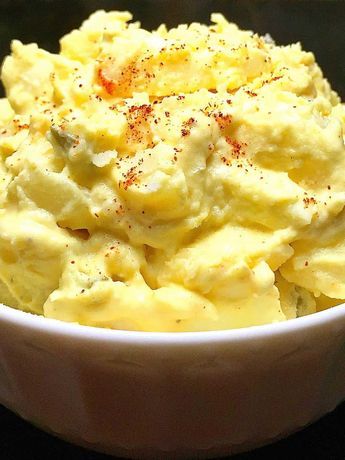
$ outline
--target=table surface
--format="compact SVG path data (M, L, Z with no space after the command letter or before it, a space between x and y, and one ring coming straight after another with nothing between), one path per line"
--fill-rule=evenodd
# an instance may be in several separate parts
M266 460L270 458L277 460L344 460L345 456L345 402L333 412L312 425L286 439L280 441L276 443L249 453L242 454L231 458L233 460ZM0 460L110 460L115 458L73 446L49 435L32 426L1 406L0 407Z
M154 28L162 21L171 26L181 22L201 21L207 23L211 11L220 11L242 27L254 30L261 34L269 32L280 45L301 41L304 48L314 52L325 74L339 94L345 99L345 68L343 55L345 47L345 2L341 0L306 1L300 0L191 0L187 2L179 0L32 0L0 0L0 59L9 52L9 43L12 38L17 38L27 43L33 41L52 52L58 50L58 38L65 33L74 28L95 9L128 9L134 12L136 18L147 28ZM281 460L288 459L308 459L345 460L345 403L332 413L301 432L272 445L234 458L239 460L266 459L270 457ZM0 460L38 460L42 459L105 460L109 457L72 446L46 434L28 424L4 408L0 406Z

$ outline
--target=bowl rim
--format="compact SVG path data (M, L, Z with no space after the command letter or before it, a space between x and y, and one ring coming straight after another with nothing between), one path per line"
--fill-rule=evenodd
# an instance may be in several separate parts
M133 345L193 345L226 342L231 343L258 340L280 336L293 335L311 329L321 328L331 323L336 323L341 320L345 323L345 303L302 317L279 322L247 327L222 330L185 332L154 332L119 330L83 325L45 317L41 315L26 312L9 307L0 303L0 324L4 322L38 334L44 333L65 338L80 340L86 340L94 342L103 342Z

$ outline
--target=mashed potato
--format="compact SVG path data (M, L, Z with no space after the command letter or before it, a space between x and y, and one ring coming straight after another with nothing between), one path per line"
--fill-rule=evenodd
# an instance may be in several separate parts
M213 14L211 27L195 23L168 30L163 24L153 33L141 29L128 12L98 12L61 40L61 53L52 55L33 44L12 43L12 55L4 60L2 78L8 97L0 101L0 301L15 308L66 321L111 328L150 331L191 331L223 329L283 321L341 303L345 296L345 163L344 132L345 110L315 62L313 54L302 50L299 44L277 47L269 37L261 37L227 22L220 14Z

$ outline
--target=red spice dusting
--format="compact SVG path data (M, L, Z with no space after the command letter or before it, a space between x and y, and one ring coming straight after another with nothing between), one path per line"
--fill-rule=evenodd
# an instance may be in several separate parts
M18 119L14 119L13 122L15 126L15 127L18 131L21 130L25 129L29 129L29 124L25 123L24 124L20 124L20 121Z
M17 124L17 129L21 130L24 129L29 129L29 124L19 124L18 126Z
M218 112L213 115L220 129L223 130L227 128L231 123L232 122L232 118L231 115L227 114L223 114L222 112Z
M192 117L190 117L185 123L185 125L190 127L191 126L195 123L195 119Z
M228 166L229 166L231 165L231 161L224 156L221 157L222 162Z
M127 119L129 130L130 130L127 134L127 143L134 142L145 143L149 146L153 146L152 143L152 135L148 118L152 116L153 109L150 104L144 104L140 105L134 105L128 108ZM156 123L156 119L152 121Z
M104 88L109 95L113 95L114 92L117 86L115 82L113 80L109 79L106 77L105 76L102 69L100 68L99 68L97 73L99 82Z
M245 92L250 96L252 97L256 97L257 95L258 94L250 90L246 90Z
M267 80L265 80L263 81L262 86L270 83L274 81L276 81L284 77L282 76L276 76L271 78Z
M136 171L136 166L132 166L124 175L125 179L124 181L120 181L119 186L124 188L124 190L126 190L132 185L138 181L138 174Z
M192 117L189 118L189 119L182 123L182 126L181 133L183 137L187 136L190 134L190 130L191 128L195 123L195 119Z
M245 146L248 144L238 142L237 140L232 139L228 136L225 137L227 143L232 147L232 155L237 159L241 158L240 157L245 155L245 153L243 149L243 146Z
M134 105L129 108L129 113L133 113L136 112L141 115L140 116L144 117L150 115L152 111L153 110L151 105L147 104L145 104L138 106Z
M316 199L313 197L305 197L304 199L303 197L304 207L307 208L308 208L310 204L315 205L316 203Z

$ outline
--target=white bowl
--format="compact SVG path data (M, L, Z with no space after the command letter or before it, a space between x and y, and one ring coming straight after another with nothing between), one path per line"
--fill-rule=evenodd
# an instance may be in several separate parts
M345 305L309 316L276 324L227 331L180 333L151 333L107 330L56 321L0 306L0 402L26 419L46 430L74 443L119 456L146 458L206 458L246 451L287 435L314 421L331 410L345 398Z

